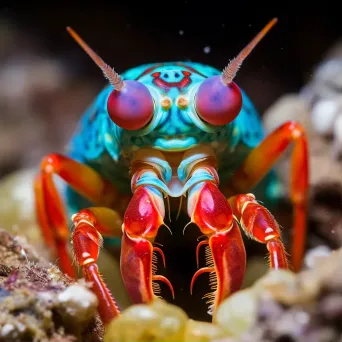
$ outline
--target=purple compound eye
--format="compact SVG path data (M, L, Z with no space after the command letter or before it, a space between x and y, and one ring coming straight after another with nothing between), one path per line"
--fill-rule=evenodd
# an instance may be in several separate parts
M242 107L242 96L239 87L233 82L226 85L222 81L221 76L211 76L202 83L197 91L195 103L197 112L203 121L216 126L226 125L235 119L238 115Z
M114 89L108 98L107 105L108 114L113 122L120 127L127 130L135 130L143 128L152 118L154 111L154 105L152 97L147 87L143 84L137 81L131 80L125 80L123 88L119 91Z

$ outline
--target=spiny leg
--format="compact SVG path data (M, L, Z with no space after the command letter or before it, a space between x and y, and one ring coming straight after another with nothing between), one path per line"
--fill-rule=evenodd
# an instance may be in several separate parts
M34 190L35 188L36 210L36 215L44 237L50 247L58 257L60 266L63 272L72 277L76 276L68 251L69 235L68 221L63 203L54 183L53 176L58 175L74 189L93 203L100 204L105 206L109 205L113 206L118 195L113 185L103 179L96 171L85 165L75 161L70 158L57 154L51 154L42 160L40 173L35 179Z
M223 300L231 294L240 289L244 276L246 265L246 253L240 230L237 221L234 219L232 209L224 196L219 190L214 176L212 181L203 181L196 184L189 190L188 197L188 213L193 223L197 224L203 234L207 236L207 240L200 242L196 251L196 258L198 261L199 248L203 245L208 244L208 249L206 250L207 266L198 270L193 277L191 282L190 289L191 293L195 281L198 276L206 272L210 273L210 280L214 292L205 296L209 298L210 307L208 313L212 313ZM212 168L208 167L200 167L192 173L192 177L196 177L197 173L203 175L207 172L213 174L217 172Z
M298 122L290 121L282 125L265 138L263 142L250 153L240 167L233 175L230 182L227 187L232 190L231 195L248 192L268 173L278 159L284 152L291 142L295 143L292 152L290 190L290 199L293 205L293 237L291 253L291 263L295 271L299 271L301 267L304 252L307 224L307 215L309 176L308 151L307 138L303 127Z
M234 215L239 221L243 229L247 235L256 241L266 244L266 246L269 252L270 267L274 269L287 268L289 267L284 246L281 240L281 235L279 226L272 214L263 206L257 202L253 194L242 194L229 198L229 202L232 206Z
M98 266L96 264L103 241L102 236L112 237L113 236L121 236L121 217L116 211L103 207L95 207L82 210L72 217L74 228L72 235L72 241L74 253L77 262L82 268L83 274L85 279L92 284L92 290L96 295L98 299L98 310L101 318L104 324L108 324L114 317L118 316L120 312L115 300L109 290L99 273Z
M134 194L127 208L124 216L123 231L123 235L121 247L121 256L120 260L122 277L132 303L144 303L152 301L154 297L154 292L159 292L158 284L153 283L153 281L162 281L168 285L174 298L174 291L171 284L168 279L160 275L155 275L156 270L153 263L153 251L157 252L161 254L165 264L165 258L161 249L152 245L160 227L164 222L165 212L163 194L157 187L148 184L159 178L153 170L138 170L133 177L132 188ZM136 183L140 180L147 183L136 187Z

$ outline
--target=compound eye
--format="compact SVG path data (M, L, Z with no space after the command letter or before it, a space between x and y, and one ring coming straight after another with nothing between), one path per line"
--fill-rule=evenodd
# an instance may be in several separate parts
M108 114L113 122L120 127L127 130L135 130L143 128L153 117L154 109L154 104L153 99L147 87L143 84L137 81L131 80L124 80L124 87L119 91L114 89L108 98L107 105Z
M233 82L226 85L223 83L220 75L216 76L212 76L203 81L198 90L197 90L195 102L196 110L202 120L210 124L217 126L222 126L227 124L234 120L238 115L242 107L242 95L238 86Z

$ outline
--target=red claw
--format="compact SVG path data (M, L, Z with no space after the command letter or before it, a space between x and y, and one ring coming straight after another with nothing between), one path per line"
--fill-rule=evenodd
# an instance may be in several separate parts
M161 248L157 247L154 246L153 249L153 251L157 252L161 255L164 267L165 269L166 267L166 261L164 253Z
M196 258L197 268L199 268L199 256L200 248L203 246L205 246L209 244L209 241L208 240L204 240L202 241L197 245L196 252Z
M244 277L246 266L246 254L241 232L236 221L233 221L232 227L228 230L218 232L210 237L209 242L215 266L217 278L218 279L217 284L216 305L217 305L228 296L241 288Z
M210 182L205 182L203 186L198 190L194 191L189 199L188 206L188 212L192 222L196 223L204 234L207 235L216 232L216 231L228 229L232 224L233 219L232 210L226 199L220 191L217 186Z
M128 235L124 230L121 247L121 271L124 282L132 303L142 303L151 301L153 299L152 276L152 260L153 246L149 241L142 238L135 238Z
M161 249L157 247L153 247L152 243L158 232L159 227L163 224L164 216L164 206L162 196L144 187L141 187L136 190L132 199L126 211L124 219L122 244L121 247L121 271L124 282L132 303L145 303L153 300L154 294L152 281L161 281L167 284L174 297L174 291L170 282L163 276L153 274L152 259L153 251L160 253L165 266L165 257Z
M190 288L190 293L192 296L193 287L196 280L200 275L206 273L210 273L215 272L215 268L213 267L204 267L200 269L194 274L194 275L191 281Z
M227 200L219 190L216 185L210 182L206 182L198 189L194 189L190 191L188 206L188 211L192 221L198 225L203 234L207 235L209 239L199 243L196 250L196 258L198 263L198 256L200 247L209 243L210 250L209 259L206 267L199 269L192 278L190 289L191 293L194 283L198 276L204 273L213 273L216 279L210 279L217 282L217 286L215 286L213 296L213 307L215 308L228 296L239 289L243 281L246 265L246 255L241 233L238 224L233 218L233 212Z
M155 281L161 281L165 283L169 288L171 292L173 299L175 298L174 290L172 285L170 281L165 277L161 275L153 275L152 279Z
M246 255L241 233L238 224L234 221L231 229L214 233L209 239L209 244L212 256L212 266L204 267L198 270L194 275L191 282L190 291L192 292L193 285L198 276L204 273L208 273L215 272L216 275L217 285L215 293L215 298L213 303L215 308L227 297L241 288L244 277L246 266Z
M154 238L157 234L159 227L164 223L164 211L163 204L157 196L154 196L150 191L143 187L141 187L136 190L132 199L127 208L124 219L124 228L131 236L149 238Z

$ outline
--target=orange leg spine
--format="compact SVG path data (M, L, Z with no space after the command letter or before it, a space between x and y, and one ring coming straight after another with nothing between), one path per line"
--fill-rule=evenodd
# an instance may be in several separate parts
M102 203L105 205L113 205L118 196L117 192L114 187L100 176L92 169L67 157L57 154L51 154L43 159L40 172L35 179L34 185L36 206L36 214L38 222L41 228L42 234L49 246L58 257L61 270L72 278L76 278L76 273L69 256L69 239L70 235L66 213L61 197L57 190L53 180L53 175L58 175L74 189L91 201L95 203Z
M307 211L309 179L309 169L308 146L306 134L304 128L298 123L294 121L290 121L283 124L277 129L268 135L259 146L252 150L243 163L233 175L231 181L225 188L224 193L229 193L233 195L250 191L270 170L278 159L293 141L294 147L292 151L290 186L290 198L294 207L293 216L293 237L291 253L291 262L294 270L299 271L301 267L303 258L305 243L307 224Z
M253 194L242 195L244 194L232 197L228 200L232 207L234 215L239 221L241 226L247 235L256 241L266 244L269 253L270 267L276 269L283 268L287 269L289 266L286 255L285 249L281 240L281 235L279 226L272 214L264 207L257 202Z

